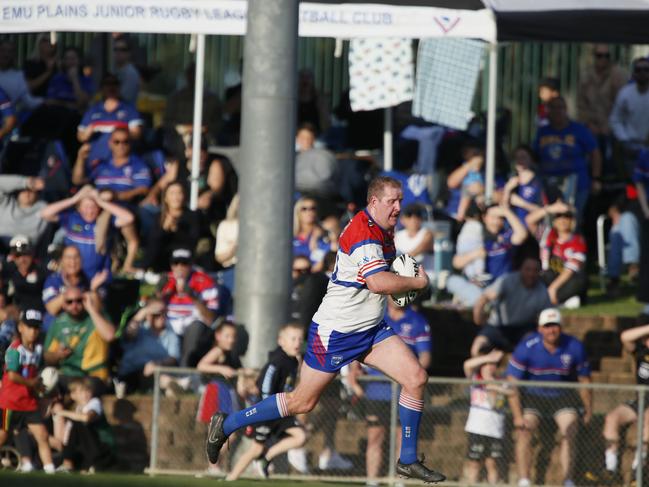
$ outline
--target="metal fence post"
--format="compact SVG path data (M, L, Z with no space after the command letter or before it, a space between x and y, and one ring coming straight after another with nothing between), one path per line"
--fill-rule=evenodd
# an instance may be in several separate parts
M638 460L636 467L636 487L642 487L643 483L643 469L644 465L643 450L644 447L643 442L645 399L645 393L644 386L642 386L638 392L637 433L637 446L636 453Z
M158 423L159 419L160 401L160 396L161 392L160 385L160 371L157 366L154 370L154 385L153 408L151 422L152 420L151 429L151 446L149 470L151 472L155 472L157 465L157 456L159 429Z
M396 473L396 454L397 456L396 447L397 422L398 402L398 386L396 382L392 381L391 384L391 396L390 419L390 425L389 432L390 430L389 445L389 484L394 486Z

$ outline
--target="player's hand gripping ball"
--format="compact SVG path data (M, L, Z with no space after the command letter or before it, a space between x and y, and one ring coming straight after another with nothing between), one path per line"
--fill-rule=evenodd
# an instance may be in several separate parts
M414 258L406 253L395 258L391 266L391 271L398 275L408 277L418 277L419 266ZM402 307L406 306L414 301L418 295L418 291L412 290L405 293L391 295L392 300L397 306Z

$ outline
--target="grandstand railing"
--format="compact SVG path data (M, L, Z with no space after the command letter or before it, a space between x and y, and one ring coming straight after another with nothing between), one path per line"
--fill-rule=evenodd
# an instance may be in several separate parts
M367 442L367 415L375 415L384 420L386 434L383 449L383 465L378 482L391 485L404 482L396 476L395 464L398 453L398 386L384 377L366 376L361 379L365 389L370 383L385 382L389 389L387 401L358 401L351 395L340 377L328 388L317 408L300 420L306 424L309 437L305 446L309 469L308 473L296 471L283 455L273 462L276 468L271 477L330 481L363 482L368 480L365 468L365 454ZM576 398L580 389L592 390L593 416L588 426L580 419L575 441L575 456L572 480L578 485L626 485L633 481L640 487L646 481L644 460L636 463L633 473L631 467L634 457L643 458L642 432L645 425L644 411L649 388L644 386L606 384L517 382L515 388L523 393L532 389L558 389L572 393ZM212 379L223 382L223 378L201 374L194 369L160 368L155 371L155 386L151 438L149 474L177 474L208 475L204 449L207 425L197 420L197 411L201 396ZM450 485L469 485L466 480L467 434L464 429L469 410L470 386L476 384L504 385L511 390L513 384L507 381L477 381L455 378L429 378L420 433L419 452L425 455L427 464L448 475ZM558 452L561 439L552 420L543 418L533 441L532 485L562 485L563 479ZM605 443L602 432L605 415L621 403L631 404L635 409L638 420L620 433L619 466L617 475L605 479L604 462ZM497 462L502 479L498 485L516 485L517 479L514 451L515 435L509 406L504 408L506 426L503 441L503 458ZM329 445L350 464L348 469L335 468L319 469L319 455ZM224 455L226 464L233 461L246 448L250 440L239 435ZM173 393L165 393L159 387L171 378L180 379L181 387L173 386ZM541 406L551 408L556 400L548 397ZM245 476L254 477L250 469Z

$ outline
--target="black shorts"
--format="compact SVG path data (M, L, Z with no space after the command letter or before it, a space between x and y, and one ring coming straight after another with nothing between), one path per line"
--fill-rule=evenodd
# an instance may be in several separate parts
M637 414L639 409L639 404L638 399L632 399L634 400L629 400L623 403L625 405L630 408ZM645 400L645 410L649 409L649 401Z
M303 428L300 422L293 416L289 416L273 421L259 424L255 426L251 436L256 442L264 444L270 441L276 442L275 441L282 438L288 429L296 427Z
M468 440L467 459L475 461L480 461L486 458L499 459L503 457L503 440L473 433L468 433Z
M362 398L359 404L362 416L367 422L368 426L384 426L389 425L391 414L391 401L372 400L364 398Z
M497 348L506 352L512 352L518 343L528 334L534 331L536 327L535 325L529 326L503 326L483 325L477 336L483 336L487 338L491 344Z
M40 424L44 423L42 416L38 410L32 411L17 411L9 409L4 409L0 408L0 431L18 431L30 424Z
M574 391L567 391L558 396L546 396L527 393L523 393L522 397L522 401L524 413L534 414L540 418L552 418L563 412L572 412L578 415L584 406L578 393Z

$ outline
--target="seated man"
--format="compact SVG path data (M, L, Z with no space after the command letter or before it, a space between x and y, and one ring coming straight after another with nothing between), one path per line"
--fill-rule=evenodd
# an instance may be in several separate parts
M166 306L161 300L152 299L135 314L129 322L121 342L123 353L118 371L119 378L126 383L128 393L138 390L147 391L153 387L153 373L155 366L169 366L178 365L180 358L180 339L166 323Z
M57 316L47 333L44 344L44 357L46 364L58 367L60 375L59 382L65 388L70 380L75 377L92 377L95 394L102 391L109 377L108 358L108 344L115 338L115 327L101 308L101 303L96 292L83 292L80 288L69 286L63 293L63 313Z
M561 436L561 452L560 459L564 480L563 487L573 487L574 447L580 415L585 425L589 423L592 416L592 394L590 389L579 389L579 394L573 389L541 387L528 387L510 397L514 426L517 431L516 444L516 460L519 477L518 487L530 487L532 435L538 430L542 419L554 419ZM542 383L549 381L590 383L590 368L583 343L573 336L561 333L561 315L557 308L547 308L540 313L538 324L538 332L518 344L510 360L507 370L508 379L512 381L523 380Z
M192 253L190 249L179 248L172 251L171 262L171 270L161 284L157 295L167 304L167 321L175 333L181 338L182 346L180 365L184 367L194 367L205 353L210 349L212 336L211 325L218 314L219 306L219 297L217 288L213 280L205 273L192 267Z
M471 346L471 357L478 356L481 349L494 347L508 352L512 351L521 338L535 329L537 318L540 312L551 305L546 287L540 279L540 261L534 257L527 257L523 262L519 271L513 272L505 275L500 278L483 292L473 308L474 323L482 328ZM485 311L488 304L492 305L488 320Z
M75 164L72 179L75 184L79 185L89 181L93 183L104 199L111 200L128 208L132 213L136 214L137 210L136 204L146 195L152 184L152 178L150 170L144 161L131 153L129 132L127 128L118 127L113 130L109 143L111 152L110 158L99 162L87 176L84 162L90 150L88 146L81 147ZM127 253L123 267L124 271L129 272L133 271L135 258L139 245L139 238L134 224L127 224L121 230L127 244ZM107 199L106 194L111 194Z

